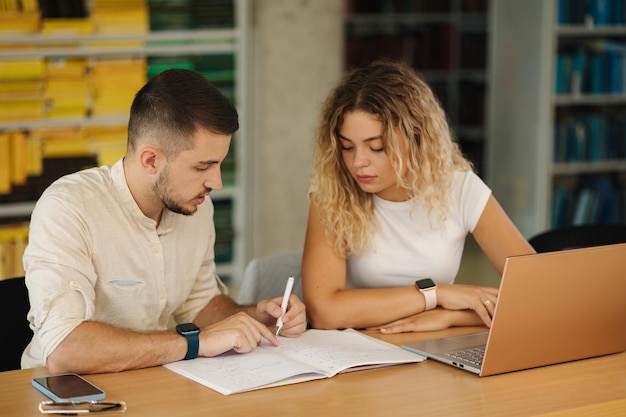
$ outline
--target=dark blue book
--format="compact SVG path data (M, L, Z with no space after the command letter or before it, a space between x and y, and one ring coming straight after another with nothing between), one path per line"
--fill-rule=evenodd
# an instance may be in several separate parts
M561 52L557 56L555 70L555 93L558 95L562 95L571 93L573 62L573 58L571 53Z
M574 225L582 225L591 223L592 213L597 202L597 191L590 187L583 187L578 193L576 201L575 209L571 224Z
M594 52L590 54L589 60L590 58L589 76L590 84L589 93L594 94L599 94L603 93L604 88L603 88L605 76L604 65L604 60L605 54L601 52Z
M551 220L551 228L554 229L564 227L567 223L567 212L569 201L571 200L570 195L570 191L566 188L562 186L557 186L553 192L553 198Z
M624 0L611 0L610 17L610 24L615 25L621 25L625 23L624 8Z
M585 77L587 69L587 54L586 50L582 47L578 47L573 55L572 61L571 85L570 92L575 95L582 93L586 91L586 87L584 84ZM621 78L621 72L620 75Z
M608 65L608 93L618 93L622 91L622 76L623 54L619 52L615 51L610 51L607 53Z
M555 124L554 129L554 138L553 157L553 161L557 163L567 161L567 143L568 127L566 122L559 121Z
M567 162L576 162L585 161L587 158L587 129L584 122L581 120L576 120L568 125L567 130Z
M557 11L557 23L560 25L565 25L570 23L570 4L569 0L558 0Z
M601 26L608 25L610 21L609 16L610 0L589 0L588 5L588 12L592 20L594 25Z
M570 0L565 3L568 3L568 12L567 14L569 19L568 24L577 25L581 25L585 23L586 18L588 11L587 0Z
M607 159L607 136L608 134L607 121L603 116L591 115L588 119L588 161L598 161Z

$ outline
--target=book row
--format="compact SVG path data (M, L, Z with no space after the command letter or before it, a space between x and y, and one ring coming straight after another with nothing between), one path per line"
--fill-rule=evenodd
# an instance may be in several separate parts
M186 68L198 71L220 88L234 102L234 59L232 53L207 56L196 56L140 58L116 59L47 59L41 58L24 60L0 61L0 121L24 121L65 118L84 118L90 116L118 116L127 114L135 94L149 79L160 72L170 68Z
M574 95L585 94L626 93L626 43L605 40L588 42L584 44L560 49L556 57L554 89L556 94L570 94Z
M560 184L556 186L553 192L551 227L558 228L575 225L594 224L613 224L626 222L626 188L622 186L613 178L609 176L590 176L583 179L578 187L572 188Z
M575 117L557 121L554 128L554 162L591 162L617 160L626 160L626 116L608 117L592 114L580 114Z
M475 69L484 68L486 64L486 49L487 45L485 33L461 33L457 43L455 26L447 23L430 23L418 26L397 27L394 31L385 31L379 32L370 25L352 24L348 26L346 38L346 63L350 66L362 66L382 56L403 60L421 71L430 70L449 70L455 67L456 50L459 56L459 67L465 69Z
M49 0L43 1L23 0L21 1L0 3L0 33L43 33L64 32L71 31L82 34L101 33L139 33L151 30L174 30L230 28L234 27L234 7L233 0L213 0L209 2L201 0L179 0L175 1L151 0L115 1L61 0Z
M18 223L0 226L0 279L12 278L24 275L22 258L28 242L28 234L29 230L27 221ZM215 259L216 263L227 263L232 261L233 253L233 242L234 236L232 220L232 202L225 200L214 202L215 206L215 225L216 231L215 254Z
M624 0L558 0L557 17L558 23L562 25L592 25L599 26L624 24L626 20Z
M90 166L112 165L126 153L127 125L116 126L59 127L32 129L28 131L17 130L0 132L0 196L11 196L11 199L0 199L0 203L5 202L33 201L37 199L42 191L40 181L36 179L40 177L48 184L67 173ZM221 164L223 182L225 186L234 185L236 172L234 149L237 143L235 138L225 160ZM65 172L56 169L54 160L73 168L66 159L76 158L79 163L75 168ZM82 160L93 160L93 162L79 162Z

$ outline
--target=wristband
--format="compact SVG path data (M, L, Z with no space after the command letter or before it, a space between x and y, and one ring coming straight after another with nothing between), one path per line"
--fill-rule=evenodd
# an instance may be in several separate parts
M427 278L416 281L415 284L419 291L424 295L425 299L425 311L433 309L437 306L437 302L436 285L432 279Z
M188 347L186 355L184 358L185 360L192 359L196 358L198 356L199 346L199 336L200 330L195 324L191 323L184 323L176 326L176 331L187 339L187 343Z

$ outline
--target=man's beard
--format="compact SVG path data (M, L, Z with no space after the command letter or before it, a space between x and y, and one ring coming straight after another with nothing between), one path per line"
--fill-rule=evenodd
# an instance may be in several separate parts
M172 197L170 183L169 168L166 166L153 186L153 190L155 193L155 198L159 198L163 206L167 209L175 213L185 215L193 215L197 210L197 205L191 210L184 207Z

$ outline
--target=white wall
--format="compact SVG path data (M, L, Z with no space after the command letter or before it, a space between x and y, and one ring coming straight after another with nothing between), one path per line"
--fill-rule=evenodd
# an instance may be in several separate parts
M321 103L341 76L343 65L343 1L333 0L252 0L252 109L253 160L252 173L253 228L245 238L249 241L249 252L252 257L303 247L308 207L307 193L310 172L312 143Z

